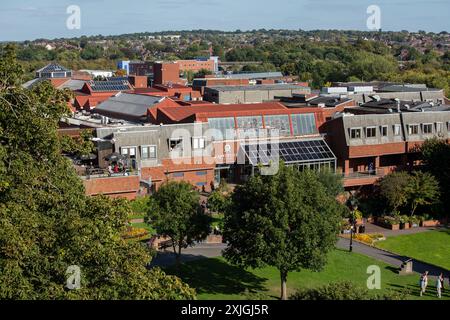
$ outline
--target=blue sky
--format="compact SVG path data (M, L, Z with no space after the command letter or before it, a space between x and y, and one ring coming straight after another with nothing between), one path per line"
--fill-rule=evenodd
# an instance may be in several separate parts
M368 16L366 10L369 5L378 5L381 10L381 29L386 30L406 30L413 31L422 30L438 32L449 31L450 0L271 0L95 0L2 0L0 14L0 41L23 40L31 40L39 38L71 37L100 34L106 35L148 31L152 32L170 30L211 29L222 30L249 30L262 28L271 29L338 29L367 30L366 23ZM78 5L81 10L81 30L69 30L66 26L67 15L66 10L69 5Z

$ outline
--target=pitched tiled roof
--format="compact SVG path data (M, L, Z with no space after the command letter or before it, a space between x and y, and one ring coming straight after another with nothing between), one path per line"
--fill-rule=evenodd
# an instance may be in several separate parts
M269 102L265 103L243 104L226 104L195 105L180 107L161 107L157 109L174 121L179 121L194 116L198 118L230 116L230 114L251 115L263 111L265 112L270 111L286 111L288 108L277 102Z

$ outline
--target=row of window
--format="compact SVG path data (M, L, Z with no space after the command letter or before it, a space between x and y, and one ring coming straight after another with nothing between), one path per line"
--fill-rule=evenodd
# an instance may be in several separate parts
M141 159L157 159L157 145L140 145L140 151ZM203 137L192 137L192 149L205 149L206 145L206 139ZM177 150L183 150L183 138L178 138L176 139L169 139L169 143L170 151ZM137 147L121 147L121 154L127 156L131 158L136 158Z
M442 133L444 129L444 125L441 121L434 124L433 123L417 124L407 124L407 131L408 135L418 135L420 131L420 127L422 127L422 134L433 134L434 132L438 133ZM388 125L383 125L378 127L374 126L364 128L365 138L372 138L377 137L377 127L380 135L382 137L388 136ZM362 139L363 128L350 128L350 139ZM390 127L392 127L392 134L395 136L401 136L401 124L395 124ZM450 131L450 124L449 122L448 130Z
M291 135L289 115L264 115L264 127L263 124L263 116L248 116L236 117L236 122L237 128L241 134L251 137L257 134L257 130L265 128L278 130L278 134L281 136L287 136ZM233 117L227 117L225 118L209 118L208 123L210 128L217 129L217 133L212 136L217 140L226 139L234 139L236 136L235 129L235 121ZM304 135L313 134L317 132L314 113L310 113L308 114L291 114L291 118L293 130L292 135ZM227 136L231 134L231 137Z
M156 159L157 157L157 146L155 145L142 145L144 146L140 146L141 155L141 159ZM131 158L135 158L136 156L136 147L121 147L121 154L127 156Z
M175 177L180 178L184 177L184 172L174 172L173 174L172 172L172 177ZM203 176L207 175L207 172L205 171L197 171L194 173L198 176Z

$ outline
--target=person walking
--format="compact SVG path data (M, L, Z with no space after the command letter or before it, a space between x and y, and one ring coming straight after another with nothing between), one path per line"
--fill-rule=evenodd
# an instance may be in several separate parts
M427 285L428 285L428 271L426 271L421 275L420 282L420 289L421 287L420 296L421 296L425 293Z
M443 273L441 273L437 278L436 283L437 297L440 298L441 298L442 294L442 292L444 281Z

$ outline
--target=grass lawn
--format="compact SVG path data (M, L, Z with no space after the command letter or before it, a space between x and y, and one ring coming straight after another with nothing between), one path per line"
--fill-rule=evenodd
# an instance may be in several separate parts
M182 264L180 273L172 266L164 269L167 273L179 275L183 280L196 290L200 300L223 299L250 299L260 292L270 299L277 299L280 294L280 283L278 271L272 267L247 270L228 264L222 257L194 261ZM408 288L411 293L410 299L435 299L434 280L429 285L429 290L423 298L418 297L419 288L418 283L419 275L399 276L392 266L362 255L341 250L336 250L330 253L327 266L320 272L303 271L290 273L288 277L288 290L290 294L297 288L314 287L337 281L349 280L365 288L368 275L366 271L368 265L378 265L381 270L381 291L389 289L398 290ZM450 292L446 291L443 295L443 299L450 299ZM247 292L254 293L249 296Z
M149 231L150 235L154 235L156 232L150 225L144 222L140 223L131 223L131 226L137 228L143 228Z
M442 267L450 271L450 229L444 229L446 230L432 231L408 235L404 235L387 238L385 241L381 241L375 244L379 247L395 253L407 256Z
M128 216L128 217L130 220L133 219L144 219L145 214L143 213L133 213Z

